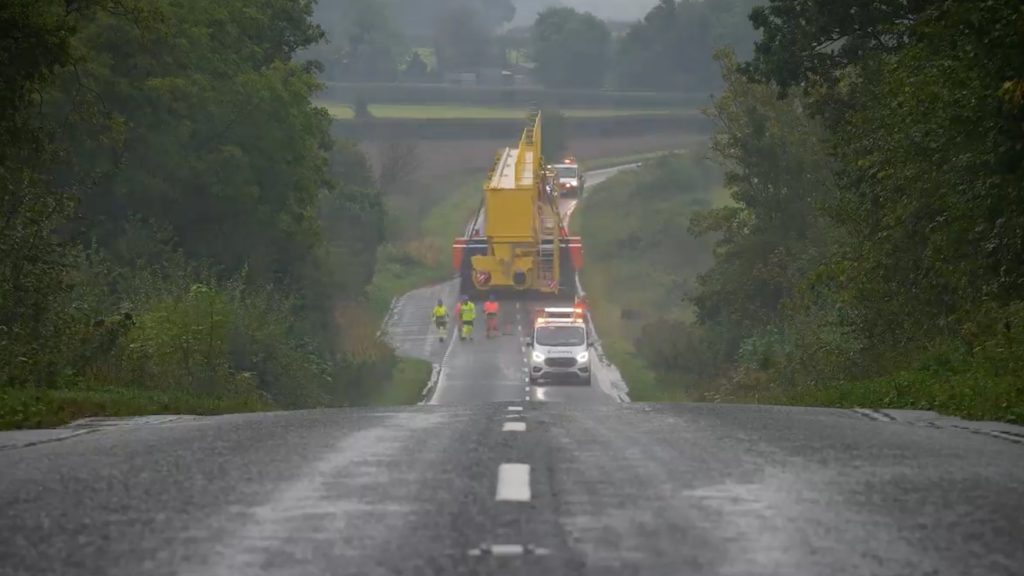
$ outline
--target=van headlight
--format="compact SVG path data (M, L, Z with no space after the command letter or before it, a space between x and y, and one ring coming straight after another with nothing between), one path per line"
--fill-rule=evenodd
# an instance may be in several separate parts
M534 362L541 363L545 360L545 356L541 353L535 350L532 354L532 359Z
M588 362L589 358L589 353L588 351L584 351L576 357L577 363L582 364Z

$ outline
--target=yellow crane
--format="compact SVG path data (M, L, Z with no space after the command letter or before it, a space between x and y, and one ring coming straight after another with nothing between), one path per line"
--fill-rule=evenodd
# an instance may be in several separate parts
M568 235L542 156L542 114L537 110L531 113L517 148L506 148L499 152L485 184L482 206L466 237L456 239L453 248L453 263L460 276L462 293L475 295L494 292L523 292L572 296L576 293L576 272L583 266L582 239Z

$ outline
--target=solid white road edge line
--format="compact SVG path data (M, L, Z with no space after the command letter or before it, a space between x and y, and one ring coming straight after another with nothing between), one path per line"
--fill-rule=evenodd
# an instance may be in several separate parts
M450 355L454 347L455 342L457 338L455 331L450 331L448 335L448 345L439 365L437 377L433 384L432 390L429 397L421 404L430 405L436 405L439 403L436 400L442 387L444 380L444 372Z
M499 465L495 500L499 501L520 502L529 502L531 498L530 477L530 466L526 464L512 463L504 463Z

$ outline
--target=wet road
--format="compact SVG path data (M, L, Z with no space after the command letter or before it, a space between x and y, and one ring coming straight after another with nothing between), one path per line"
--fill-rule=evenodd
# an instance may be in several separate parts
M965 422L924 412L757 407L753 406L628 404L622 380L611 365L597 371L594 386L526 387L520 328L527 327L531 303L504 306L502 338L464 343L439 342L428 320L435 299L455 300L457 285L449 283L413 292L397 302L386 326L400 353L432 360L439 368L422 406L395 409L349 409L199 418L176 416L82 422L60 430L0 433L0 576L45 575L75 576L448 575L862 575L999 576L1024 574L1024 429L1006 425Z
M285 575L468 574L797 575L1019 575L1024 562L1024 446L1011 430L972 433L942 419L887 421L895 416L835 410L770 408L749 406L538 403L521 401L461 407L425 406L386 410L363 409L179 419L79 429L73 438L0 451L0 575Z

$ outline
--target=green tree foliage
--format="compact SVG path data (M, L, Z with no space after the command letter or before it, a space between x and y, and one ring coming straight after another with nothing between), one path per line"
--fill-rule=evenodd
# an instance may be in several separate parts
M858 241L870 243L849 271L850 277L872 302L889 302L868 317L878 320L877 331L944 332L954 329L983 304L1006 305L1024 298L1024 132L1022 110L1006 90L1024 77L1024 13L1017 2L993 1L977 7L950 4L924 15L914 28L914 43L892 57L874 58L864 64L865 75L879 80L860 84L850 91L856 105L836 123L836 150L843 163L847 193L830 212Z
M560 161L562 157L568 150L569 133L567 119L564 113L556 109L542 109L543 119L543 128L542 155L548 163L554 163Z
M400 57L405 51L405 39L395 23L388 4L379 0L336 0L326 7L320 7L320 20L326 33L325 41L308 52L305 56L321 61L325 68L325 75L332 80L349 82L364 81L391 82L398 77Z
M471 6L456 6L449 8L439 15L433 39L436 58L439 69L445 72L475 71L481 67L497 63L492 33L485 23L479 10Z
M989 0L976 4L920 2L845 3L846 9L810 0L775 0L752 17L766 35L742 75L728 59L724 68L727 87L710 112L719 127L714 147L728 170L735 205L704 214L693 221L695 230L719 234L715 267L704 276L696 298L705 342L721 348L723 372L733 394L795 401L940 409L977 417L1024 420L1024 380L1020 379L1024 342L1020 335L1024 297L1024 82L1024 12L1015 0Z
M321 32L306 19L312 3L282 0L238 1L210 5L195 1L161 4L159 16L141 24L114 16L100 16L82 27L78 42L92 57L72 71L75 79L87 84L104 106L104 111L125 126L124 147L97 144L90 134L72 135L68 142L77 159L89 159L100 166L110 162L111 176L80 200L81 225L106 245L119 236L124 222L131 217L167 223L187 257L212 261L230 275L243 270L260 282L287 282L317 242L317 223L313 212L321 190L332 185L327 177L325 153L329 146L327 113L308 104L319 85L308 71L289 61L295 50L319 40ZM224 20L226 13L240 16Z
M61 69L72 65L76 61L72 45L76 21L57 3L40 4L33 0L17 0L0 5L0 31L8 41L0 42L0 381L38 382L54 375L54 366L46 362L46 357L59 347L60 307L66 288L63 274L69 263L68 247L54 233L71 212L72 193L49 179L43 171L63 155L51 141L60 128L50 123L40 110L39 94L49 86ZM84 2L80 8L84 11L95 9L94 3Z
M550 88L602 88L609 65L611 36L606 24L589 13L581 13L569 8L551 8L540 13L533 26L531 36L532 55L536 65L535 73L543 85Z
M407 35L414 37L427 37L435 31L438 23L438 17L447 18L446 14L456 10L463 10L475 13L481 26L489 32L512 20L516 12L515 3L511 0L389 0L394 15Z
M618 44L613 68L614 85L621 90L648 90L683 91L710 90L718 87L719 81L712 57L718 47L728 47L741 53L749 52L756 37L746 17L752 6L759 4L760 0L709 0L702 2L691 2L683 0L660 0L641 21L630 27Z
M294 62L295 53L322 40L323 32L311 22L313 0L166 0L18 1L0 6L0 27L17 41L0 43L2 71L0 134L0 388L134 387L146 382L168 394L247 398L257 392L280 406L339 404L349 399L354 378L388 358L355 354L356 333L336 312L362 299L382 236L383 209L365 158L353 145L331 143L327 112L310 104L318 88L314 65ZM223 405L266 407L267 402L243 400ZM23 418L4 413L3 421L25 422Z
M405 78L412 80L424 80L428 75L430 70L429 66L418 51L413 51L405 63L402 71Z
M717 127L711 150L726 169L725 183L731 191L732 205L699 214L692 222L694 233L716 235L716 266L699 280L702 290L694 299L701 322L722 326L733 338L726 346L727 353L735 354L742 340L756 335L759 330L780 322L783 303L791 299L808 273L821 263L826 245L824 227L818 208L828 203L835 194L831 163L823 144L825 134L819 125L803 113L800 99L793 97L780 101L772 88L747 81L739 73L731 52L720 53L726 88L708 112Z
M515 16L515 6L512 0L320 0L315 9L315 18L326 31L327 41L303 53L305 58L323 62L327 79L333 81L356 82L361 81L390 82L402 77L412 80L423 80L427 70L421 72L415 61L412 69L405 69L405 58L410 49L431 46L437 48L439 68L449 71L468 70L487 65L500 65L499 55L492 44L495 31Z
M750 68L761 78L773 82L782 90L810 83L835 87L853 64L859 64L866 56L882 53L893 54L910 42L912 26L925 11L942 3L935 0L886 0L870 2L854 0L772 0L767 5L754 8L749 17L755 28L763 33L763 39L758 42Z

